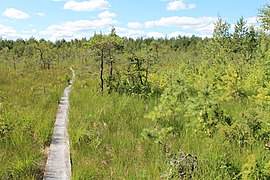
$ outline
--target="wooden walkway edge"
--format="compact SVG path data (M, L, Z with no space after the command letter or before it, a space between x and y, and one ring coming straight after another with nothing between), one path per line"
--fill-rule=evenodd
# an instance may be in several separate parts
M69 95L71 88L73 82L75 78L75 74L74 69L70 68L73 74L72 80L70 81L68 86L65 89L59 105L55 123L54 130L51 143L50 146L49 153L45 169L45 171L43 179L46 180L56 179L63 180L67 180L71 179L71 168L70 151L70 147L68 133L68 123L69 101Z

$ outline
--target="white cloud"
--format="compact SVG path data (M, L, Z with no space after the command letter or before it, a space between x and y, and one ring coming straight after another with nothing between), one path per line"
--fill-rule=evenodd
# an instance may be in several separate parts
M128 23L128 28L120 27L116 27L116 32L119 36L124 37L138 38L143 37L143 38L147 37L162 38L168 37L168 38L180 36L190 36L194 33L197 35L202 37L211 36L213 31L215 17L201 17L197 18L191 17L185 17L173 16L171 17L164 17L158 20L154 21L148 21L143 24L138 22L132 22ZM91 35L91 33L95 30L99 31L100 30L108 29L105 33L109 33L110 28L118 24L118 22L112 18L116 16L115 14L108 11L104 11L99 14L97 19L91 20L86 20L68 21L61 24L51 25L43 31L39 32L40 35L47 36L50 40L63 39L69 39L80 38ZM148 32L147 29L133 29L135 28L154 27L152 26L171 27L176 28L184 30L191 30L192 33L188 33L177 31L167 34L163 32L153 31Z
M37 39L39 39L39 37L33 35L36 31L37 30L33 29L30 31L22 31L18 33L13 27L11 27L0 24L0 37L2 37L4 39L10 39L15 40L19 38L25 39L29 39L32 35L33 38L33 36Z
M128 27L134 29L138 29L143 27L143 24L142 24L138 22L129 22L127 25Z
M60 39L72 36L74 36L74 33L71 31L67 29L63 26L59 25L52 25L50 26L45 30L38 33L42 35L46 35L50 36L50 39L53 40Z
M165 38L167 37L168 39L173 38L177 38L179 36L183 36L181 37L185 36L190 37L195 34L189 33L178 31L174 31L176 32L173 32L166 34L159 32L148 32L146 33L146 37L151 37L149 38L153 37L155 39L161 38ZM204 35L206 34L199 34L201 35L197 35L201 37L207 37L205 36L209 37L211 36L210 34Z
M188 9L193 9L197 7L197 5L192 3L190 4L188 4Z
M20 32L26 35L33 34L37 32L37 30L36 29L31 29L33 30L24 31L22 31Z
M73 21L69 21L64 24L64 28L73 31L79 31L94 30L101 29L110 26L114 26L112 25L119 23L115 20L110 19L112 18L103 18L105 19L91 20L93 21L87 20L81 20Z
M171 39L169 38L174 38L180 36L185 36L190 37L194 34L188 33L187 33L179 31L174 31L176 32L173 32L167 35L168 38Z
M108 11L103 11L105 12L101 12L98 16L100 19L111 18L113 18L117 16L116 14Z
M258 21L257 17L250 17L252 18L247 18L247 24L248 26L255 25L259 22Z
M1 14L4 16L9 17L7 18L18 19L26 19L31 17L26 13L17 9L13 8L8 8Z
M7 38L11 35L16 34L16 30L15 30L11 27L5 26L0 24L0 37Z
M135 38L145 37L146 35L144 31L140 30L134 30L121 27L115 27L117 35L118 35L122 37L132 38L137 39Z
M99 14L99 19L91 20L86 20L68 21L61 24L55 25L50 25L47 29L40 32L39 34L44 35L50 36L51 41L52 40L61 39L65 38L66 39L71 39L77 37L81 37L80 34L81 34L88 31L95 30L100 30L104 28L110 27L115 25L119 22L111 18L116 16L116 14L106 11Z
M161 26L166 27L173 27L181 29L187 30L187 29L195 31L202 33L212 33L213 29L213 24L216 19L216 17L202 17L194 18L196 17L176 16L173 16L169 17L162 17L161 19L154 21L149 21L145 22L145 27Z
M165 38L166 36L166 34L159 32L148 32L147 31L146 36L151 38L152 36L154 39L161 38Z
M161 32L157 32L153 31L149 32L146 32L142 30L136 30L120 27L115 27L117 35L122 36L120 37L134 38L132 39L141 38L147 38L147 37L151 38L153 37L155 39L160 38L164 38L166 37L170 39L171 38L181 36L186 36L190 37L194 34L190 33L189 33L178 31L173 32L166 34L165 34ZM210 34L200 34L197 36L204 37L209 37L212 35Z
M202 35L204 35L203 37L207 36L207 37L212 35L214 30L214 23L210 23L212 24L203 24L199 25L193 29L198 32L199 32L200 37Z
M45 15L45 14L40 12L36 14L39 16L42 17L46 16Z
M71 0L73 1L67 1L64 5L64 9L68 10L79 11L92 11L96 10L105 9L109 6L110 6L109 2L106 0L91 0L78 2L76 1Z
M187 4L182 0L174 0L176 1L169 2L167 5L167 10L173 11L174 10L181 10L188 9L192 9L196 8L196 5L194 4Z
M36 33L38 31L36 29L32 29L31 32L32 33Z

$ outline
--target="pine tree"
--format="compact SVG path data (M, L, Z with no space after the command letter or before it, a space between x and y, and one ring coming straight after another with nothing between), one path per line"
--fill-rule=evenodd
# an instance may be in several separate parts
M264 30L269 31L270 29L270 4L265 4L263 8L259 10L259 22L261 22L261 26Z
M245 42L248 34L248 30L247 23L242 16L237 22L234 28L233 39L233 52L236 53L244 53L245 45L246 45Z

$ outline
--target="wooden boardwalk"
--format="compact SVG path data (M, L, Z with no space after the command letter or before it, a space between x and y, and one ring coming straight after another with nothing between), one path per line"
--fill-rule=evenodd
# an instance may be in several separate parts
M73 74L73 77L69 84L64 91L64 92L59 105L55 123L53 135L49 151L49 153L45 169L44 178L44 180L56 179L63 180L69 180L71 177L71 170L70 149L68 133L68 123L69 101L69 95L71 88L73 82L75 78L75 74L73 69L71 68L70 68Z

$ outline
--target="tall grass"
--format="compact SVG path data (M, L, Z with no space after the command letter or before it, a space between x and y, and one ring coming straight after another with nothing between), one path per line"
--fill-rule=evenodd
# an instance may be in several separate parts
M67 84L67 78L71 75L67 68L55 68L51 70L31 69L27 69L21 68L16 70L12 70L4 67L0 72L0 157L0 179L41 179L43 175L43 170L46 159L47 147L50 143L51 136L55 119L58 103L64 89Z
M170 120L161 120L161 124L146 118L146 114L153 110L157 104L162 103L155 99L146 100L133 96L128 96L116 94L99 94L97 75L93 69L77 69L77 77L71 93L70 116L70 124L69 129L71 144L72 167L73 179L175 179L182 178L190 179L192 173L192 179L257 179L259 178L266 179L270 177L269 170L269 149L265 148L265 140L257 140L246 130L240 128L247 128L248 125L242 114L251 111L254 107L248 100L244 101L233 100L220 102L220 108L233 119L231 120L237 125L219 125L214 135L210 137L207 133L191 125L186 121L198 122L197 117L184 117L185 112L178 112L175 118L170 118ZM173 130L161 141L156 141L154 133L145 134L145 129L153 129L165 122L164 127L173 127ZM260 116L267 120L266 114L262 111ZM193 157L193 160L186 158ZM239 125L239 131L236 129ZM189 171L193 169L189 175Z
M94 75L87 74L86 71L79 73L77 69L77 77L71 93L70 116L70 120L69 131L71 143L72 167L73 179L120 179L124 178L129 179L155 179L159 177L160 168L163 163L162 158L162 148L158 145L154 145L150 142L145 142L142 138L141 133L145 127L153 126L153 122L144 120L144 115L150 110L145 106L153 107L153 103L142 99L123 96L117 94L105 95L101 95L97 93L96 85L98 84Z

